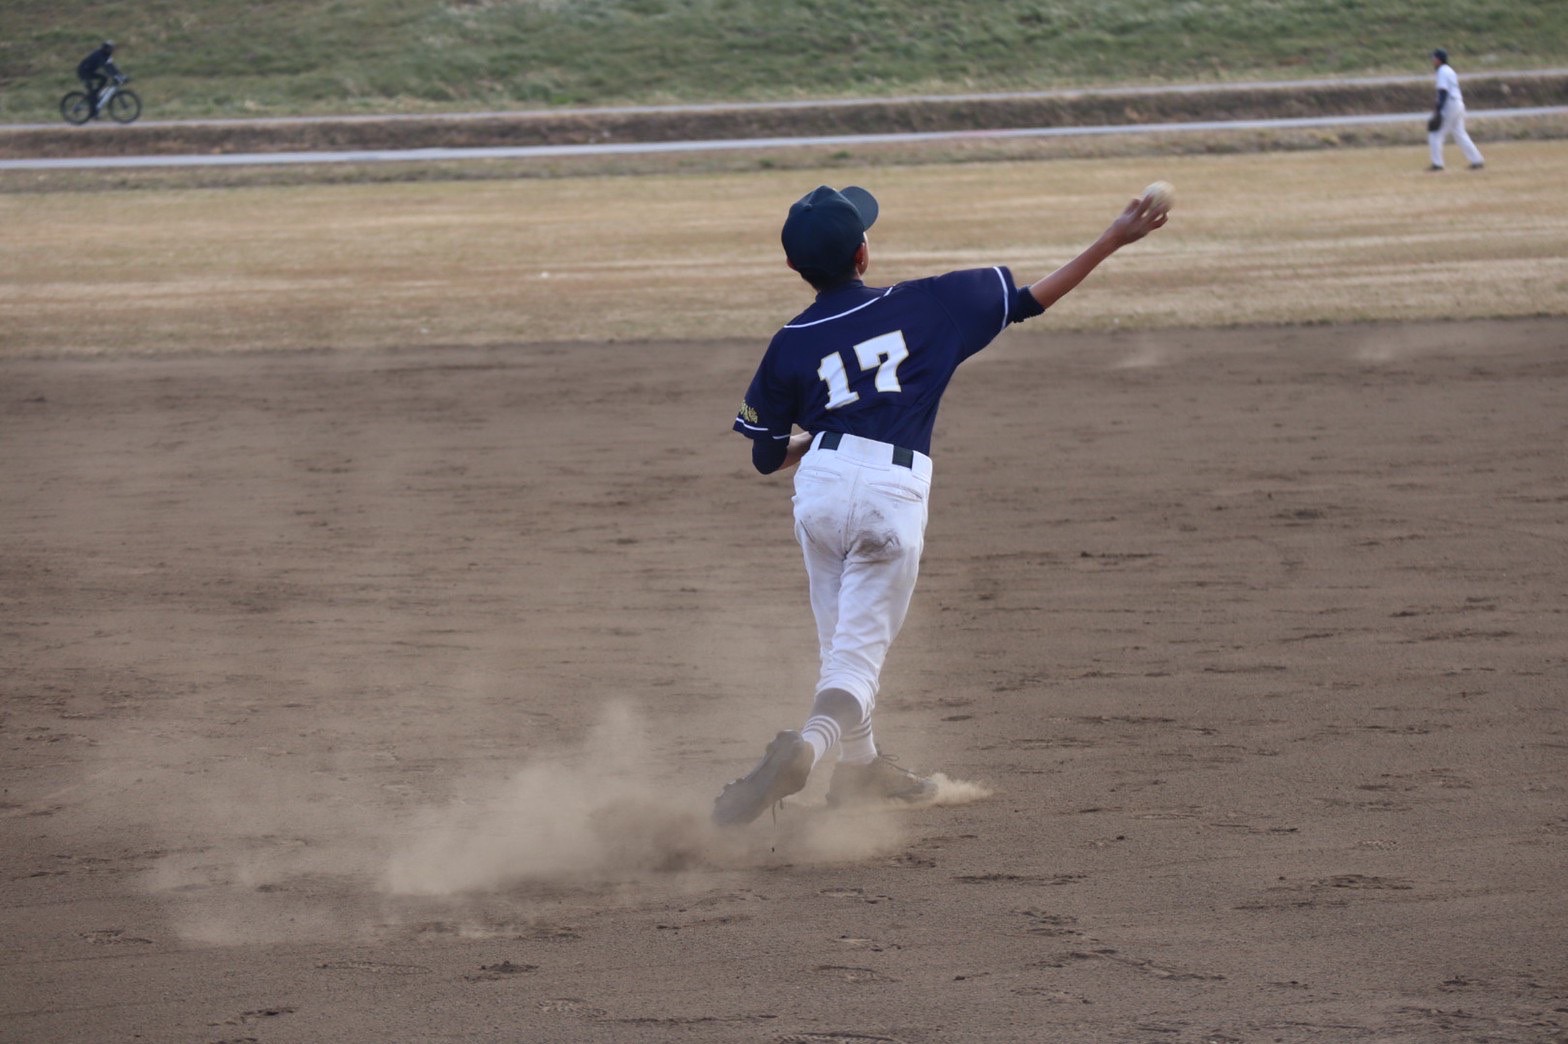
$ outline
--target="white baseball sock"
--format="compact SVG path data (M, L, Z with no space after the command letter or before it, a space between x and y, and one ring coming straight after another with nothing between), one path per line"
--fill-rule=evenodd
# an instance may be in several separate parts
M849 764L868 764L876 759L877 753L869 717L843 734L840 740L840 761Z
M813 714L807 721L801 732L802 737L811 745L814 753L814 764L820 760L839 740L841 728L837 721L825 715Z

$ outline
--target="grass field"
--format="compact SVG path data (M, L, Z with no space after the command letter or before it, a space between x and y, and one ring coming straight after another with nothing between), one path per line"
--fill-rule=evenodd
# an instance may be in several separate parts
M98 0L64 7L49 0L8 0L0 40L0 121L52 119L60 93L74 84L74 64L103 37L114 38L151 109L162 116L410 111L681 100L754 99L1009 89L1134 82L1265 79L1373 72L1423 74L1431 47L1447 46L1461 72L1561 65L1568 61L1568 8L1558 0L1436 0L1417 6L1401 0L1213 0L1175 4L1136 0L972 0L934 5L913 0L866 0L854 4L761 0L544 0L522 3L373 0L345 3L150 0L137 6Z
M1175 182L1180 198L1170 229L1120 255L1050 317L1059 329L1128 328L1565 314L1568 310L1568 217L1559 198L1568 145L1561 142L1490 143L1488 170L1428 176L1420 148L1381 148L1228 156L1135 157L829 170L380 184L76 191L0 195L8 248L0 258L0 302L7 316L4 355L481 345L535 341L762 338L807 301L807 288L783 267L776 236L787 203L821 181L869 183L885 204L873 241L873 281L885 282L964 266L1007 263L1021 280L1051 271L1097 234L1123 201L1158 176Z

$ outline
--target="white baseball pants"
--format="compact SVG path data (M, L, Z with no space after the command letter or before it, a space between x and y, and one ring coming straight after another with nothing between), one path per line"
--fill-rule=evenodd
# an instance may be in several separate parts
M821 670L816 691L835 687L853 695L869 717L877 696L880 675L889 647L904 623L917 578L927 519L932 466L929 456L903 453L910 466L897 465L893 445L844 434L834 449L823 448L819 432L795 474L794 516L796 537L802 547L820 644Z
M1444 109L1442 123L1438 131L1429 132L1429 145L1432 167L1444 167L1443 149L1446 138L1451 135L1464 154L1468 162L1473 165L1483 163L1483 156L1467 133L1465 127L1465 109L1462 103L1458 104L1449 103Z

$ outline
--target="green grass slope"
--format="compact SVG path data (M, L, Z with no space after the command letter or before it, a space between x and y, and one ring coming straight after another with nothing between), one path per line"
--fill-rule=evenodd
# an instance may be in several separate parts
M1568 65L1568 3L1559 0L1127 0L543 0L86 0L6 0L0 7L0 122L54 120L57 98L74 84L74 65L100 38L114 38L152 117L422 111L680 101L755 100L1189 81L1278 80L1318 75L1427 72L1431 47L1446 46L1460 72Z

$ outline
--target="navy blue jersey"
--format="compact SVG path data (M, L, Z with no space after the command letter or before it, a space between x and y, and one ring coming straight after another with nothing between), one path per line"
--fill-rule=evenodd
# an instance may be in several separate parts
M733 429L753 439L788 440L795 425L806 432L837 431L928 453L940 399L958 365L990 343L1007 325L1040 312L1017 304L1020 295L1006 266L959 271L884 288L867 287L859 281L819 294L814 304L775 334L751 383Z

